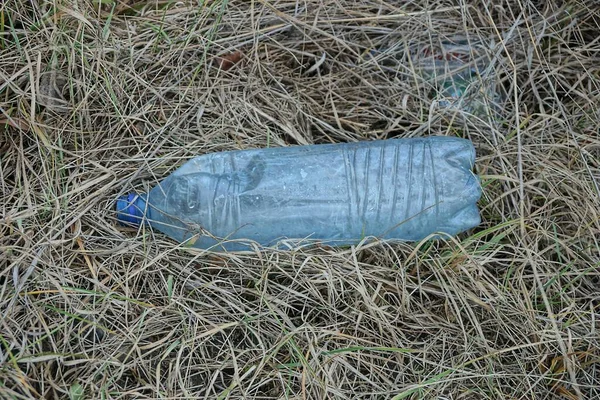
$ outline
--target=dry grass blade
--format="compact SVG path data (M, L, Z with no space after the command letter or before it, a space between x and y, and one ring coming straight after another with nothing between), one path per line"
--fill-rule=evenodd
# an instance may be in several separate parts
M546 2L527 0L437 2L213 1L85 0L51 2L14 0L0 3L0 398L55 398L382 399L599 398L600 176L600 8L587 1ZM133 230L117 226L112 208L118 194L146 190L194 155L223 150L431 135L458 135L473 140L477 149L477 169L484 187L481 227L451 240L406 244L372 243L348 249L311 248L298 251L261 251L254 254L213 254L188 251L151 229ZM491 65L499 88L508 94L500 119L478 118L432 105L430 81L422 78L408 53L458 35L473 43L494 41Z

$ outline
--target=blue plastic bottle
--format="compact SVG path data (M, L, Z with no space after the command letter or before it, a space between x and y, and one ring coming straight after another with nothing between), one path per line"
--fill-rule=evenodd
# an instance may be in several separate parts
M315 242L331 245L354 245L366 237L415 241L437 232L453 235L478 225L480 218L476 203L481 195L480 181L472 171L475 155L472 143L465 139L446 137L431 137L414 139L395 139L352 143L300 146L224 152L202 155L189 161L165 179L147 194L131 194L119 198L116 205L119 221L136 225L143 221L185 245L203 249L235 251L252 249L251 243L284 248Z

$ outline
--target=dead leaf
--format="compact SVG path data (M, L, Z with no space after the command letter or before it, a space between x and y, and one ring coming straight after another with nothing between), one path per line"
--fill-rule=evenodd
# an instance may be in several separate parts
M567 370L565 359L563 355L552 357L549 354L544 362L540 363L539 367L542 374L548 374L553 380L552 384L549 384L551 390L555 393L563 398L570 400L574 400L578 399L578 395L559 383L563 380ZM580 362L585 359L588 354L587 352L575 352L576 359Z
M65 112L67 109L68 103L62 93L62 89L68 82L67 78L61 73L53 69L50 71L42 74L39 82L39 86L37 94L37 102L41 105L58 113Z
M8 125L18 129L21 129L28 132L30 127L28 122L22 119L18 118L10 118L8 119L0 119L0 125Z
M562 386L557 386L554 390L556 394L557 394L566 399L571 400L578 400L578 396L574 393Z
M243 52L237 51L225 55L216 57L213 61L213 65L214 65L220 69L226 71L230 69L240 61L243 57Z
M171 6L177 4L177 2L170 0L143 0L139 1L135 0L119 0L118 4L115 8L113 14L116 15L122 14L127 15L135 15L139 13L145 8L157 11L167 9ZM96 0L100 3L109 6L115 3L111 0ZM108 6L106 10L110 9Z

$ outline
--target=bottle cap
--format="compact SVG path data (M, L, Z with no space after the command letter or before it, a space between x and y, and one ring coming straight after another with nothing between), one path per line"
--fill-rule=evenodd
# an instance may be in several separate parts
M118 221L125 225L139 225L142 221L144 214L144 210L140 208L137 202L140 196L134 193L130 193L130 194L119 197L116 202L116 207L117 217Z

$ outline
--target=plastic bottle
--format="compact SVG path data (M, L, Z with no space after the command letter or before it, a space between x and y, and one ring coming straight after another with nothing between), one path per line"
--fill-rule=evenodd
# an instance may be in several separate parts
M329 245L348 245L357 243L366 237L416 241L438 231L452 235L479 225L480 217L476 203L481 194L480 180L471 170L475 159L474 147L469 140L447 137L399 139L221 152L199 156L189 161L165 179L147 194L129 194L118 199L116 206L118 218L123 223L138 224L143 221L187 246L218 251L250 250L252 241L262 246L293 247L317 241Z
M470 115L486 119L490 117L497 119L502 117L506 95L500 81L496 46L493 40L470 38L463 36L456 36L448 38L432 38L431 42L425 44L421 42L406 46L394 43L389 46L384 46L371 49L366 53L370 59L374 59L383 66L393 71L405 71L410 66L422 79L426 84L428 95L437 107L459 111L466 116ZM409 81L414 83L414 76L409 76Z
M487 43L483 41L469 40L463 37L454 37L435 46L428 46L420 48L412 57L416 68L432 86L434 92L430 95L436 100L439 107L460 110L479 117L490 116L496 118L500 115L504 98L498 79L498 74L494 66L492 54L493 43Z

